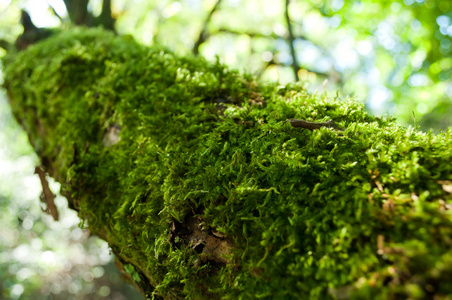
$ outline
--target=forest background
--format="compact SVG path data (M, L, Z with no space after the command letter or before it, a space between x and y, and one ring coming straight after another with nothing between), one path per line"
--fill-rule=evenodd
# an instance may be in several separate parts
M362 1L228 0L135 1L113 0L111 4L111 15L116 19L115 30L122 35L130 35L143 44L162 44L181 55L200 55L211 61L218 59L232 68L253 74L262 81L296 82L311 92L330 98L353 97L364 103L371 113L377 115L393 115L402 126L419 126L421 130L443 130L452 124L452 3L447 0ZM41 299L142 299L130 286L122 285L109 253L108 245L78 226L79 221L75 213L67 209L64 198L56 199L62 219L57 223L41 211L39 204L41 189L38 177L32 173L38 160L34 154L25 134L12 117L4 91L0 89L0 228L0 299L31 299L39 295ZM28 11L34 24L39 27L62 27L70 21L63 0L0 1L0 38L3 43L12 43L23 30L20 24L21 8ZM101 0L88 2L89 12L95 17L101 15L103 8ZM58 184L53 182L52 189L58 191ZM6 54L0 47L0 56Z

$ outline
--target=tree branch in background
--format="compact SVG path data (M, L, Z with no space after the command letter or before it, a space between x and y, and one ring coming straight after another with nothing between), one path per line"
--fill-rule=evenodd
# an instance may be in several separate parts
M293 61L292 62L292 67L294 74L295 78L295 82L299 80L298 71L300 69L297 62L296 57L296 55L294 45L294 41L295 39L293 33L289 15L289 8L290 0L286 0L285 3L285 18L286 20L289 37L288 37L290 49Z
M222 0L217 0L216 4L214 6L207 17L204 23L201 31L199 35L198 39L195 44L193 48L193 53L196 55L200 54L199 53L199 48L201 44L205 42L205 40L207 40L210 35L207 31L207 28L208 24L210 21L213 14L218 8Z
M21 13L21 19L20 21L22 25L24 28L24 33L27 32L35 31L38 29L33 23L29 14L24 10L22 10Z
M63 17L59 15L55 9L51 4L51 3L48 2L50 1L46 1L48 5L52 11L53 14L59 19L62 24L64 21Z
M73 24L78 25L87 25L87 21L89 18L90 14L88 11L87 7L89 0L63 0L66 6L68 13L70 19Z
M52 216L55 221L59 221L59 216L57 208L54 202L56 196L53 193L50 189L49 184L46 178L45 172L38 166L36 166L35 170L35 174L38 174L41 184L42 188L41 201L46 204L46 208L42 210Z
M203 42L216 34L223 33L235 35L246 35L251 38L261 38L282 39L286 40L284 37L277 34L273 33L267 35L262 33L256 32L243 32L232 29L226 28L221 28L217 30L205 35ZM324 78L329 78L333 82L343 87L343 83L338 71L333 67L330 72L325 72L315 71L305 66L302 67L297 64L296 67L297 70L302 68L308 71ZM264 64L255 74L256 78L260 78L267 68L273 65L283 67L288 66L277 61L273 59ZM297 37L302 40L308 41L325 52L325 50L322 46L310 41L303 37ZM296 76L298 76L298 71L296 71ZM273 51L273 57L275 54ZM292 52L295 53L295 50ZM291 67L293 68L293 64Z
M114 31L114 28L115 20L112 16L111 5L111 0L103 0L102 9L102 11L100 15L96 19L96 25L101 25L105 28L109 30Z
M104 0L102 3L102 9L101 13L98 17L94 17L88 10L88 4L89 0L63 0L65 4L71 22L76 25L84 25L89 27L96 26L100 25L109 30L114 31L115 20L112 16L111 11L111 0ZM57 14L54 9L55 14Z
M281 123L284 125L287 121L292 127L299 128L303 128L308 129L312 131L323 127L332 128L339 131L343 131L345 130L338 125L332 120L330 120L326 122L309 122L305 120L301 119L289 119Z
M252 38L256 38L254 37L261 38L272 38L276 39L278 38L282 38L282 37L274 33L272 33L268 35L262 33L256 32L245 32L237 31L232 29L222 28L221 28L216 31L211 33L209 36L209 37L215 34L220 33L227 33L237 35L246 35ZM208 38L207 36L206 40Z
M31 45L44 38L48 37L51 33L49 29L45 28L39 28L34 25L29 14L24 10L22 10L21 15L21 23L24 29L23 33L16 39L15 46L18 49L23 50L27 48Z
M274 59L273 59L265 63L262 68L255 73L255 76L259 79L262 75L270 66L286 67L288 66L284 64L279 62ZM308 68L303 68L303 69L309 72L322 77L323 78L333 78L333 82L340 83L340 78L338 74L333 70L333 73L329 73L314 71Z

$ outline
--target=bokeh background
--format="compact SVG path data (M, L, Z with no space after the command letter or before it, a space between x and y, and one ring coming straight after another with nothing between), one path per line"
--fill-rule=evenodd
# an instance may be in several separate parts
M437 132L452 126L452 0L400 0L396 1L374 0L183 0L111 0L112 15L116 20L115 29L119 34L130 35L143 44L163 44L180 55L200 55L211 61L219 60L235 69L254 74L261 81L277 81L283 84L297 81L300 86L323 97L338 98L352 97L363 103L369 112L376 115L393 115L401 126L418 126L420 130ZM143 299L132 287L123 282L115 267L107 244L80 228L77 214L69 210L63 196L55 200L62 218L57 223L41 211L39 199L41 188L38 176L33 174L34 168L39 163L24 133L12 117L4 90L0 90L0 299ZM12 43L23 30L19 21L22 8L28 11L35 25L39 27L57 27L69 22L63 0L0 0L0 41ZM88 9L95 17L102 13L102 0L89 0ZM56 193L59 189L58 183L51 182L51 188ZM0 57L6 53L0 47Z

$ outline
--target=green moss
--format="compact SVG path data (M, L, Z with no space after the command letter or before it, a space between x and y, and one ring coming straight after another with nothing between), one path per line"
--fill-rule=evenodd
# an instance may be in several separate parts
M149 48L99 29L71 29L18 53L9 53L4 60L5 83L15 115L26 130L47 171L62 183L89 229L107 239L115 253L130 262L124 267L139 284L146 277L154 288L147 295L170 298L285 299L369 298L450 296L452 277L452 201L450 190L452 183L452 130L435 135L397 126L392 119L377 119L367 114L361 105L352 100L327 100L307 93L295 84L284 86L259 84L251 77L227 69L219 63L210 64L199 58L180 58L159 47ZM344 131L322 128L315 131L292 127L283 121L292 118L319 121L334 120Z
M136 282L140 282L141 280L139 276L139 273L137 272L132 264L128 264L124 266L125 271L129 274L131 275L132 279Z

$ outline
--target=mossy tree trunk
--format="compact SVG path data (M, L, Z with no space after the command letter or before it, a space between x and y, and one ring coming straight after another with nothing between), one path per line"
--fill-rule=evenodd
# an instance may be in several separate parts
M353 100L330 99L309 94L298 85L259 84L253 78L197 58L176 56L158 46L151 49L99 29L71 29L17 53L9 53L4 60L5 84L14 114L27 132L46 172L62 184L62 193L90 231L106 240L117 258L118 265L147 297L174 299L253 299L258 297L271 299L386 298L409 297L414 298L445 297L452 295L452 152L452 131L435 135L397 126L392 119L376 118L369 115Z

